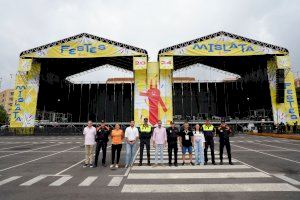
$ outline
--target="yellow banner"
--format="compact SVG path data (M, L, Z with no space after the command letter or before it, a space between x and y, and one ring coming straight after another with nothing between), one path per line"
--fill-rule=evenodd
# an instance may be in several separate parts
M159 56L160 69L173 69L173 56Z
M147 57L143 57L145 56L141 57L133 57L133 70L146 70L147 68Z
M166 69L162 69L161 71L160 69L160 87L159 85L161 96L162 101L165 105L165 110L164 107L160 107L159 112L159 117L164 125L169 125L173 118L173 113L172 88L172 84L173 70Z
M82 35L82 37L60 44L56 45L28 54L22 55L22 57L43 58L76 58L97 57L104 57L121 56L125 56L144 55L144 54L122 47L86 37Z
M22 71L18 71L18 73L16 77L16 81L14 95L13 99L12 112L10 119L10 127L14 128L15 127L33 127L35 122L36 109L37 103L37 99L39 87L40 64L36 62L32 61L27 61L31 63L30 71L26 72ZM23 66L19 66L19 68ZM22 62L19 63L22 64Z
M223 35L206 40L197 42L190 45L173 50L168 51L160 54L161 55L175 55L198 56L241 56L254 55L277 54L281 54L283 55L287 53L281 52L270 48L244 41L244 40L233 38Z
M145 70L135 70L134 73L134 83L135 81L134 90L134 119L136 126L138 126L142 124L144 118L148 118L149 116L149 106L147 102L147 97L141 95L141 93L147 90L147 71Z
M283 62L283 60L288 61L290 61L289 60L288 56L277 56L277 57L268 61L268 75L269 83L273 112L273 119L275 124L278 124L282 122L286 124L288 124L287 123L291 125L296 122L300 123L299 117L298 106L295 87L294 82L294 78L292 73L289 68L290 64L286 62ZM285 92L284 103L277 103L276 100L276 69L279 68L286 68L284 67L288 67L285 71Z

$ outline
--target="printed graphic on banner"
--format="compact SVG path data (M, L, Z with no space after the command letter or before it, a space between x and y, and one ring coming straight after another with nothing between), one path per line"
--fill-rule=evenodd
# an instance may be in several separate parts
M149 118L149 106L147 102L147 100L145 96L139 94L147 89L147 71L145 70L135 70L134 73L135 86L134 89L134 119L137 127L143 123L143 119L145 118Z
M286 60L290 60L287 58L275 58L268 61L268 75L270 91L272 104L273 114L273 119L275 124L278 124L282 122L286 124L287 123L291 125L295 122L300 122L299 117L298 107L295 87L294 82L294 80L292 72L288 69L286 70L285 79L285 103L277 103L276 100L276 69L279 68L286 68L286 67L290 68L290 66L288 65L282 66L282 64L287 62L279 62L277 61L282 61L282 59Z
M10 127L33 127L35 122L36 109L37 103L37 99L39 87L40 64L35 62L30 62L31 64L30 71L26 72L19 71L16 77L16 81L12 109L12 113L10 117Z
M173 69L173 56L160 56L159 59L160 69Z
M210 39L202 41L196 42L190 45L173 50L168 51L160 54L161 55L176 55L205 56L236 56L251 55L280 54L284 55L286 53L266 47L255 44L238 39L223 35L221 35Z
M159 117L164 125L169 125L172 120L173 116L173 109L172 102L173 104L172 97L172 80L173 70L163 69L164 70L160 70L160 86L159 86L161 94L162 101L164 102L167 108L167 110L164 110L163 107L160 107L159 112Z
M161 107L165 113L167 110L167 108L165 103L162 99L161 97L161 93L158 87L159 83L159 66L157 62L151 62L153 63L148 63L147 74L147 81L148 79L147 87L148 85L147 90L140 92L141 97L142 96L147 97L147 103L149 106L149 123L152 125L156 125L159 119L159 107Z
M136 70L146 70L147 68L147 57L133 57L133 69Z
M93 57L105 57L120 56L124 56L145 55L127 48L107 43L84 36L81 37L61 44L58 44L35 52L22 55L22 57L45 58L72 58Z
M24 59L20 58L19 63L18 71L21 72L25 72L30 70L32 65L32 59Z

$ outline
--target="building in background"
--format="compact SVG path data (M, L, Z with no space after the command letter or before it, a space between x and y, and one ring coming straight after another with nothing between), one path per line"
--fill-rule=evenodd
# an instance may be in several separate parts
M0 92L0 105L2 105L6 111L9 116L10 116L11 112L11 108L13 103L13 98L14 90L12 89L7 89L5 90Z

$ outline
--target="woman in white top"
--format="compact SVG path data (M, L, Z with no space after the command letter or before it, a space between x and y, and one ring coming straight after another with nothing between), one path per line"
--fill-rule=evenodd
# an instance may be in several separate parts
M205 140L204 135L200 128L200 125L198 124L196 124L194 128L193 135L194 133L194 142L195 160L196 164L199 165L201 164L202 166L204 163L204 154Z

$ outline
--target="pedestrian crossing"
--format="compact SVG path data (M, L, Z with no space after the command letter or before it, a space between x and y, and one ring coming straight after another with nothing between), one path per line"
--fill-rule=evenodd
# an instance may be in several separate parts
M3 186L12 184L16 185L16 184L21 187L28 187L38 185L42 182L44 183L46 182L48 186L52 187L56 187L63 186L67 184L75 177L68 175L38 175L38 176L31 178L30 179L25 181L24 179L28 179L27 177L19 176L14 176L5 178L1 180L0 178L0 187L4 187ZM81 182L75 183L78 187L83 187L92 186L92 185L98 178L98 176L90 176L82 178ZM72 182L72 185L74 185L74 182ZM18 183L14 182L18 181ZM54 177L54 182L53 180ZM76 181L78 180L77 178ZM21 183L19 182L22 181Z
M178 165L178 167L165 165L161 166L136 166L139 161L139 155L138 155L130 172L125 179L121 192L124 193L158 193L162 194L166 193L204 193L219 192L219 193L240 192L300 192L300 189L296 186L263 171L260 171L238 160L233 159L234 165L230 165L226 164L226 160L228 161L225 150L223 160L225 165L197 165L193 166L189 165ZM164 163L168 163L167 149L164 149ZM178 150L178 163L182 163L181 158L182 153ZM154 163L154 149L151 149L151 162ZM219 152L215 150L216 162L218 163ZM146 157L144 158L143 163L147 163ZM188 155L186 157L187 162L189 162ZM208 152L209 161L210 159L210 152ZM146 155L146 151L144 151L144 155Z

